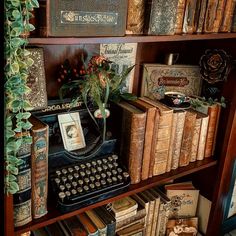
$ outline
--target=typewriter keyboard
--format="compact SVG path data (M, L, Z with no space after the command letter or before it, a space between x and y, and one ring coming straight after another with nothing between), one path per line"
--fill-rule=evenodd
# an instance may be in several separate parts
M94 204L95 202L118 194L124 190L129 186L130 182L130 178L128 172L119 164L117 155L114 154L106 156L98 157L86 162L82 161L75 164L58 169L51 173L50 178L52 185L54 191L57 197L59 207L61 211L65 212L81 208L92 203Z

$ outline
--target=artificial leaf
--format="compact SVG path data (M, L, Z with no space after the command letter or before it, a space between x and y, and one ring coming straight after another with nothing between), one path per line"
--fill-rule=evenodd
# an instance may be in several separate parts
M18 173L18 168L11 164L9 164L6 166L6 170L8 171L12 174L17 175Z
M9 182L9 188L8 189L9 193L13 194L19 191L19 187L17 183L13 181Z

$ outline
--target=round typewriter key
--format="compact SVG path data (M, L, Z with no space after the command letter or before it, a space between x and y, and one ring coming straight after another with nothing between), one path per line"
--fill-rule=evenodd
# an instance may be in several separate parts
M86 185L82 188L86 191L90 190L88 189L90 188Z
M79 176L79 174L78 173L74 173L74 176L77 180Z
M94 176L90 176L89 178L93 183L95 181L95 177Z
M80 176L83 177L85 176L85 172L81 171L83 172L80 172Z
M66 169L62 169L62 173L65 174L67 174L67 170Z
M118 163L116 162L112 164L114 165L113 166L116 168L118 167Z
M56 178L54 179L57 185L60 183L60 179L58 178Z
M73 172L73 168L69 167L68 170L71 174Z
M113 165L109 163L108 165L109 169L112 169L113 167Z
M84 182L83 180L79 179L78 182L78 184L82 186Z
M71 184L70 183L66 183L66 188L69 189L71 188Z
M96 181L98 182L95 182L95 185L98 189L101 185L100 182Z
M94 168L91 168L92 175L93 174L94 174L98 171Z
M120 175L117 175L117 179L120 181L124 180L122 179L124 178Z
M107 175L109 178L112 174L110 171L107 171Z
M128 172L123 172L123 176L126 180L129 176Z
M69 182L70 181L74 178L73 177L70 173L70 175L68 175Z
M112 183L112 179L111 178L107 178L107 183L110 184Z
M107 170L108 168L108 166L106 165L102 165L103 170Z
M101 173L101 177L104 178L106 178L106 174L105 173Z
M82 164L79 166L83 169L85 169L87 167L83 164Z
M116 160L118 159L118 155L114 154L112 156L113 160L117 161Z
M95 178L98 180L102 179L101 178L101 176L97 174L96 173Z
M90 170L87 170L85 171L88 176L92 173L91 172Z
M100 167L97 167L98 172L101 172L102 170L103 169L99 166Z
M63 183L65 183L67 180L68 179L64 176L61 178Z
M61 171L57 170L56 173L57 176L59 177L61 175Z
M113 175L117 175L118 172L117 171L113 169L112 172Z
M106 181L105 180L101 180L101 183L103 186L106 185Z
M117 182L117 177L113 176L112 179L113 182Z
M74 169L77 171L80 169L79 166L75 165L77 166L74 166Z
M73 195L77 194L77 191L74 189L72 189L71 192Z
M89 163L86 163L87 168L90 168L91 167L91 163L87 162Z
M65 190L65 186L64 185L60 185L59 187L61 191L64 191Z
M63 202L63 201L65 197L66 196L64 192L60 192L58 195L62 202Z
M82 193L83 191L84 190L80 187L78 187L77 190L78 193Z
M97 164L100 165L102 164L102 161L101 160L97 160Z
M108 158L109 163L110 161L111 163L113 159L110 155Z
M105 165L108 161L106 158L103 158L102 161Z
M71 194L71 192L70 191L66 191L65 193L68 198Z
M93 183L90 183L89 186L92 190L96 187L95 186Z
M122 173L122 169L121 168L117 168L118 173Z
M87 185L90 181L89 180L89 178L84 178L84 181Z
M74 181L71 183L73 187L76 187L77 186L77 182Z
M91 162L92 166L94 166L94 167L98 164L94 161Z

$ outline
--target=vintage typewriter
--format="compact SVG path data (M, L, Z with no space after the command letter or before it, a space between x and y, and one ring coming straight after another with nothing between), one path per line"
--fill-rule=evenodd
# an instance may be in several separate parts
M80 161L71 165L66 166L57 169L52 172L49 177L52 187L54 193L55 193L57 200L58 209L63 212L67 212L78 209L82 207L86 206L110 197L125 191L130 184L130 177L128 173L120 163L116 154L111 154L109 155L99 156L91 159L90 161Z

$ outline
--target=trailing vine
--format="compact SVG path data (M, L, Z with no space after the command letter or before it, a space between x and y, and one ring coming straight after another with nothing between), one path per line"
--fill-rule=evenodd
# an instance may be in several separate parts
M32 59L28 57L29 51L25 48L28 43L27 39L29 32L34 30L35 28L29 21L31 17L33 17L32 13L33 9L39 7L38 0L5 0L4 3L4 54L5 66L4 70L5 76L4 80L5 86L5 120L4 124L5 132L4 148L5 168L6 172L5 177L5 185L4 192L14 194L20 189L17 183L18 167L24 162L16 155L22 144L31 144L32 138L29 132L32 126L28 120L31 115L30 111L31 107L30 101L25 100L25 94L29 93L30 89L27 85L28 69L33 63Z

